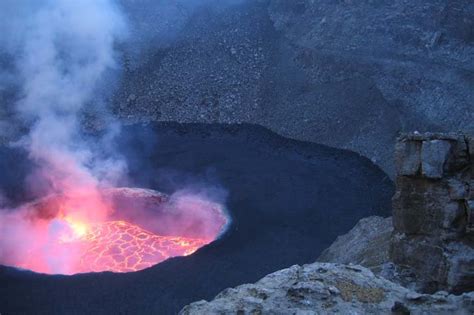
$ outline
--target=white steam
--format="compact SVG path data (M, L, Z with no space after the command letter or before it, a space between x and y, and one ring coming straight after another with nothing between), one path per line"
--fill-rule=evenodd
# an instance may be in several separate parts
M96 92L108 71L116 67L114 45L123 38L126 28L124 19L112 0L8 0L0 2L0 26L3 32L0 42L0 53L7 55L13 64L0 75L0 84L5 85L13 80L20 91L20 98L14 105L17 113L31 128L28 134L18 143L29 152L31 158L38 167L29 179L29 189L42 194L54 194L73 195L87 192L88 200L82 200L80 207L69 209L69 216L83 220L101 221L107 217L108 211L95 211L102 207L98 187L112 183L124 170L125 164L122 160L111 157L99 158L81 132L79 115L86 106L97 106L101 103ZM16 210L11 212L5 209L0 214L0 229L2 233L0 241L0 263L15 264L20 266L45 262L49 266L40 266L56 273L67 273L78 259L78 252L73 248L57 247L57 228L54 224L50 225L40 220L36 221L28 220L27 211ZM108 139L115 128L110 128L110 132L106 132ZM1 104L8 107L12 104Z
M57 240L61 235L68 234L71 228L82 229L82 223L101 222L109 219L114 209L104 202L100 192L103 187L115 186L118 179L125 173L126 163L114 154L107 154L113 137L118 132L115 124L108 126L103 139L87 140L82 131L79 115L90 106L102 106L100 97L105 79L117 66L115 45L124 39L127 29L124 17L113 0L0 0L0 24L5 36L0 37L0 57L6 53L13 65L0 74L0 91L6 82L14 81L15 87L20 87L20 97L14 105L18 114L31 128L18 144L25 148L38 168L29 176L28 187L41 196L53 194L62 198L61 209L53 213L38 211L31 215L33 210L27 207L12 210L0 209L0 264L8 264L53 273L73 273L81 254L75 247L65 247ZM151 222L171 235L175 233L188 233L191 229L207 234L217 235L226 219L211 202L199 196L181 193L173 195L167 210L168 218ZM0 194L0 208L4 202ZM74 202L68 199L71 195L75 197Z
M23 119L33 124L30 133L21 143L27 147L31 156L41 166L40 176L45 177L54 188L61 187L61 190L67 190L69 185L93 185L116 176L124 166L120 160L99 160L94 156L81 135L78 119L78 115L85 106L98 106L99 102L95 93L106 73L116 67L114 45L126 33L125 20L112 0L73 0L25 1L3 1L0 6L3 27L7 30L6 35L0 43L7 52L14 56L16 76L20 78L21 90L21 98L15 106ZM96 178L94 170L98 171L103 178Z

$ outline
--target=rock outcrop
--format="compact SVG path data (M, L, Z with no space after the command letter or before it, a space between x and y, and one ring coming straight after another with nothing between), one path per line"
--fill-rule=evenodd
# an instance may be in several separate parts
M474 137L460 134L438 134L432 133L402 135L398 140L395 159L397 168L396 193L393 199L393 217L394 231L390 251L390 258L402 274L409 275L420 290L427 292L442 290L454 292L465 292L474 290L474 166Z
M361 265L370 269L376 273L380 272L385 264L389 259L389 252L392 230L393 232L392 217L384 218L377 216L372 216L360 220L353 229L351 229L348 233L338 237L334 243L330 247L323 251L317 261L320 262L327 262L345 264L354 264Z
M472 137L460 134L413 133L404 135L399 138L396 148L397 187L393 202L393 227L391 218L372 217L363 219L348 233L340 237L326 250L322 253L318 260L322 262L350 263L363 265L391 280L423 292L431 292L442 290L458 293L474 290L474 263L473 234L474 210L473 151L474 145Z
M180 315L204 314L355 314L472 314L474 310L474 292L463 294L459 296L451 295L445 292L439 292L433 295L417 293L373 274L370 270L360 266L322 263L315 263L310 265L300 266L295 266L270 274L254 284L246 284L223 291L211 302L201 301L190 304L181 311Z

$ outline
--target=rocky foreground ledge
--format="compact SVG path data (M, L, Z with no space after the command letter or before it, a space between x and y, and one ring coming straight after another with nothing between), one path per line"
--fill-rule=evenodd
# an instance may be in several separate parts
M269 275L258 282L223 291L212 302L198 301L184 308L180 314L326 314L330 313L351 314L474 314L474 139L473 135L453 134L414 133L403 135L398 139L395 156L397 167L396 192L393 198L393 218L370 217L363 219L348 233L340 237L318 257L320 262L303 266L294 266Z
M355 265L345 265L330 263L315 263L302 266L296 265L269 275L254 284L247 284L225 290L218 294L212 302L198 301L187 306L179 313L183 315L196 314L328 314L334 313L343 314L474 314L474 292L467 293L457 296L441 291L431 295L427 294L420 294L375 275L367 268Z

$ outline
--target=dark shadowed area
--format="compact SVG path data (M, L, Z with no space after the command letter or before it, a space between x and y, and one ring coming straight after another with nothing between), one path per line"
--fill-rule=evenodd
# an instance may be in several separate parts
M168 193L180 188L218 187L227 191L227 207L232 218L232 224L221 239L201 249L192 256L171 259L153 267L136 273L121 274L105 273L68 276L47 276L0 266L0 313L5 314L92 314L174 314L187 304L200 299L210 299L223 289L258 280L267 274L291 265L313 262L319 255L337 236L346 233L361 218L371 215L389 215L393 184L384 173L367 159L351 152L283 138L261 127L250 125L216 125L162 123L124 127L118 152L123 152L128 162L132 185L156 189ZM3 147L0 150L0 168L8 173L0 178L0 189L12 193L9 198L19 200L27 162L21 152Z

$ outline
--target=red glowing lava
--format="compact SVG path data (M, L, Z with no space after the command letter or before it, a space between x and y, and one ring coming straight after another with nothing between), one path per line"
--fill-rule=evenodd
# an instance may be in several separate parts
M203 246L215 240L228 222L221 205L191 193L180 193L168 196L155 191L143 189L120 188L104 190L93 194L61 195L52 196L27 205L0 218L0 227L4 236L0 241L0 264L10 265L39 272L53 274L69 274L106 271L121 272L137 271L150 267L171 257L190 255Z
M140 270L154 265L171 257L180 256L186 256L191 254L201 247L209 243L212 240L197 239L182 237L164 236L156 235L137 226L124 221L112 221L96 225L90 228L79 241L86 248L81 258L78 270L82 272L107 270L117 272L127 272Z

